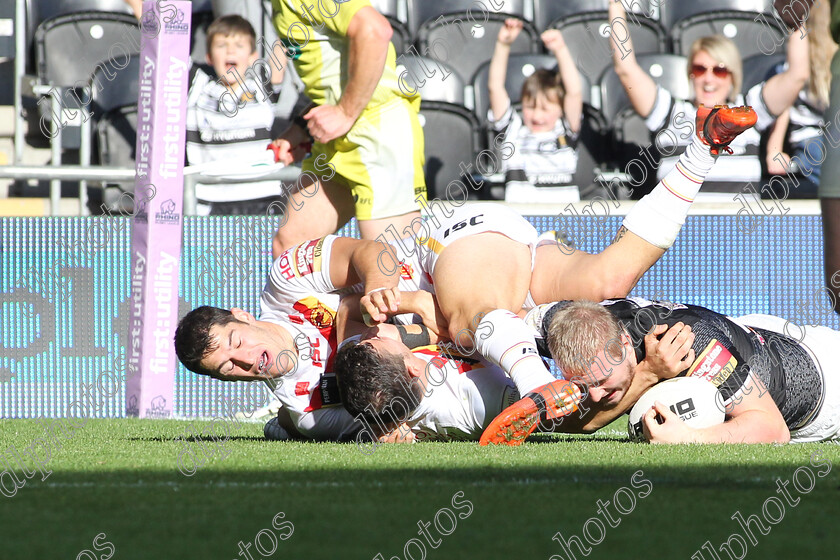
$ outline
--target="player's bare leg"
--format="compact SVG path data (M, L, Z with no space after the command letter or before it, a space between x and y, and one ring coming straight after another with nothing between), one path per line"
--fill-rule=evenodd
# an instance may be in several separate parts
M420 220L421 216L419 211L413 211L405 214L384 218L365 220L359 220L358 225L362 239L375 240L381 235L386 239L392 240L392 236L385 235L385 231L392 225L400 238L404 237L413 231L412 225L412 221L416 219Z
M301 242L322 237L334 233L346 223L354 215L355 205L351 192L344 186L330 181L315 181L307 173L301 176L300 188L291 194L287 203L285 219L273 237L272 255L275 260L283 251Z
M520 310L527 296L531 267L531 254L528 246L497 233L482 233L457 240L446 247L436 264L433 276L439 305L448 322L450 338L461 348L474 348L487 360L501 367L512 379L520 393L524 394L553 380L538 354L532 331L514 311Z
M496 309L519 310L525 301L530 281L531 269L530 249L525 245L500 234L492 233L483 233L459 239L447 246L435 264L434 279L438 303L449 324L450 337L462 347L472 348L477 325L482 315Z
M546 303L563 299L587 299L598 301L609 298L626 296L642 276L664 253L674 242L685 220L692 203L720 151L728 150L727 145L739 134L755 125L756 113L749 107L730 108L719 106L714 109L698 108L696 126L698 134L680 157L679 163L657 184L653 191L634 205L625 218L613 242L601 252L594 255L549 243L538 248L536 265L531 286L531 293L536 303Z

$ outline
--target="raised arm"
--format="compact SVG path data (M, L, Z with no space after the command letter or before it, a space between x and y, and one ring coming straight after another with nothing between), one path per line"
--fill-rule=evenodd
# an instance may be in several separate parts
M788 108L776 120L768 137L767 144L767 148L766 161L768 173L775 175L782 175L787 173L791 164L790 156L783 151L784 140L788 129L790 118L790 112Z
M628 31L628 37L621 49L613 47L612 53L614 68L630 100L632 106L637 113L643 117L647 117L653 108L656 98L657 86L651 77L637 62L631 39L629 35L629 28L626 17L626 12L621 1L611 1L609 5L608 15L611 29L616 25L623 25Z
M810 76L809 53L809 46L807 35L802 39L804 32L797 31L790 35L787 46L787 59L788 67L785 71L775 75L766 81L762 90L762 96L766 106L772 115L779 115L793 104L802 89L806 84Z
M551 29L542 33L541 38L547 49L554 55L558 62L559 74L565 92L563 106L564 115L570 126L572 132L576 133L580 132L583 109L583 98L582 83L579 72L560 31L555 29Z
M505 87L505 82L511 45L522 30L523 22L515 18L508 18L499 32L489 69L488 80L488 89L491 113L494 121L500 119L511 103Z

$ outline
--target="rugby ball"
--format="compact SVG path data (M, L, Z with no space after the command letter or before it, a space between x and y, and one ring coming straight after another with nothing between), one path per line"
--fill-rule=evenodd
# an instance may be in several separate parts
M680 377L661 382L644 393L630 411L628 422L628 433L631 440L638 441L646 441L642 427L642 416L651 409L655 401L660 401L674 412L692 428L703 428L722 423L725 418L723 407L716 387L706 380L694 377Z

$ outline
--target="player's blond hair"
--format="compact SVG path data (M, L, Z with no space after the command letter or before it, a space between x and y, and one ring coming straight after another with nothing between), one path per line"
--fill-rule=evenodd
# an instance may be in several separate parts
M743 69L741 55L735 43L726 37L719 35L713 35L699 38L693 42L690 49L687 66L687 70L690 75L694 57L699 51L706 51L717 63L722 64L731 72L733 86L726 99L733 104L741 90L743 79Z
M602 350L609 356L616 359L616 363L623 359L625 350L621 338L624 331L617 319L604 307L594 302L582 300L573 302L561 310L555 313L551 320L547 334L547 339L549 350L556 364L563 372L566 379L589 376L590 366ZM610 368L609 364L600 364L607 372Z

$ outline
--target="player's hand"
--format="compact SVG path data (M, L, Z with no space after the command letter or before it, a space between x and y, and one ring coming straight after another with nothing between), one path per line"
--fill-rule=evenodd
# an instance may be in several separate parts
M321 105L313 108L305 114L303 118L308 121L308 129L310 134L315 141L322 143L326 143L347 133L352 127L355 121L338 105Z
M504 23L503 27L499 31L497 38L497 42L507 45L511 45L515 40L523 28L523 21L516 18L507 18Z
M683 422L679 417L660 401L656 401L653 407L643 415L642 420L643 431L646 438L650 443L658 444L667 443L671 444L680 443L689 443L695 441L695 430ZM658 422L657 415L664 420L662 424Z
M401 300L399 288L393 286L392 288L376 289L369 292L361 298L360 303L361 311L363 319L366 325L372 327L387 320L392 315L397 314Z
M400 426L391 432L380 437L378 442L385 443L415 443L415 436L408 425L405 423L401 423Z
M444 338L448 337L448 323L441 310L434 295L429 292L423 291L418 291L417 293L420 304L418 308L415 312L419 315L424 325L432 332L440 338Z
M552 53L556 53L567 47L561 32L556 29L549 29L541 34L541 38L547 50Z
M767 158L767 169L769 174L774 175L783 175L787 173L791 166L791 158L787 153L781 152L777 152L774 156L768 153ZM779 161L780 158L782 162Z
M690 326L679 322L668 328L666 324L655 325L647 334L644 339L646 354L645 361L647 367L661 380L673 378L692 365L696 357L692 347L695 340L695 336Z
M269 147L275 151L275 162L289 165L297 161L302 161L311 148L310 144L304 143L296 144L283 137L273 140Z

